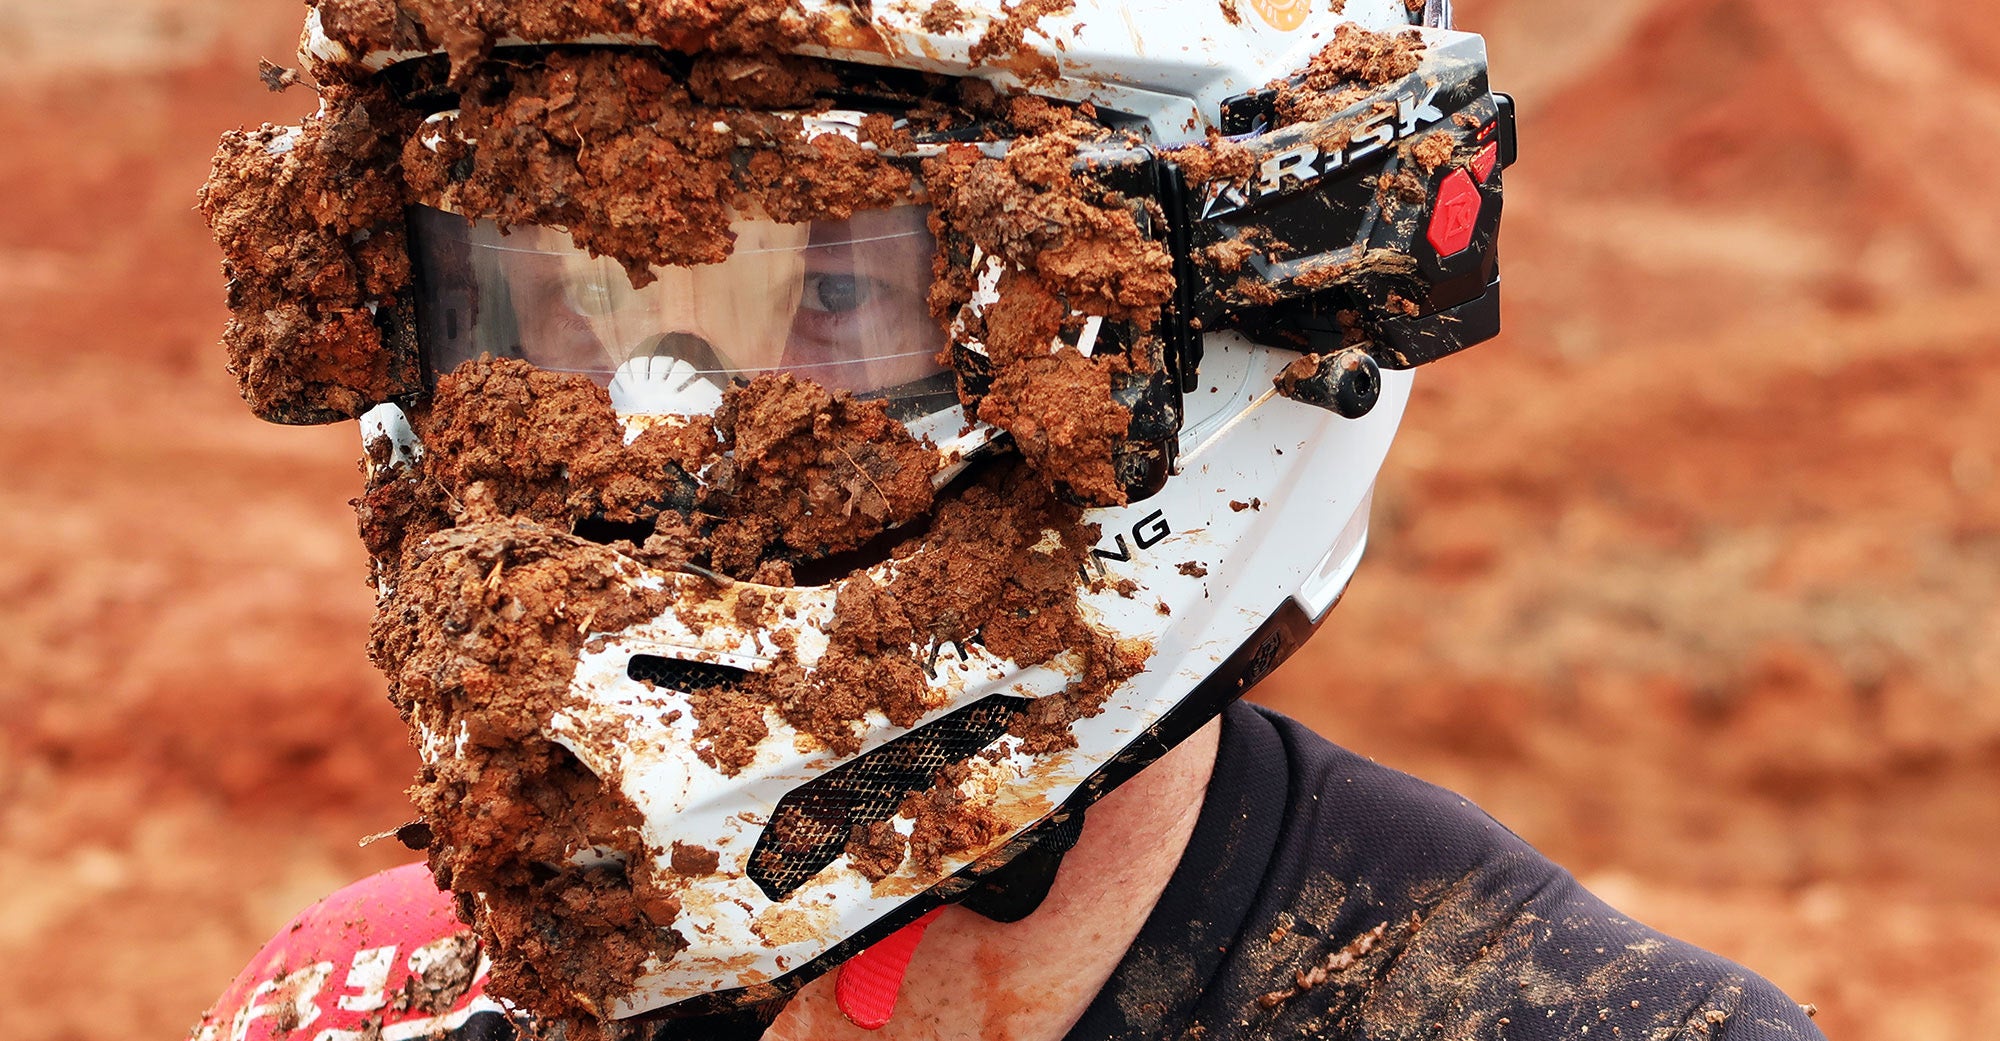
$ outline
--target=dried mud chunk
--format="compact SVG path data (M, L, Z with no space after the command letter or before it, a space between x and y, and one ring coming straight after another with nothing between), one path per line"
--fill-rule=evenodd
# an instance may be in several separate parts
M510 37L533 41L571 40L593 35L637 36L683 52L779 50L814 38L815 21L802 15L795 0L675 0L638 4L607 0L556 0L546 3L426 0L320 0L317 6L326 35L351 51L444 49L452 58L454 82L463 80L500 39ZM354 63L330 65L329 70L352 76L366 75L367 67Z
M1025 465L1002 466L939 505L931 528L898 547L886 581L865 573L848 577L839 587L827 649L809 672L789 656L745 683L745 695L771 706L790 724L840 755L859 751L859 727L873 711L900 727L912 726L950 690L932 687L924 667L930 647L979 645L1024 667L1058 659L1077 677L1069 690L1042 700L1063 703L1061 710L1044 719L1045 729L1059 729L1094 712L1115 685L1144 666L1144 653L1134 658L1082 618L1076 599L1081 563L1097 533L1080 521L1081 509L1062 501ZM1056 748L1062 739L1050 733L1043 746Z
M936 784L926 791L909 796L899 807L899 815L913 820L914 824L909 840L909 855L921 876L935 876L942 872L944 858L960 853L984 849L1006 833L1008 822L983 804L969 799L958 787L965 775L962 765L941 772Z
M719 857L717 851L697 845L677 841L672 844L670 858L672 869L679 874L691 877L699 877L712 874L718 869Z
M1054 60L1027 47L1024 39L1029 31L1038 30L1040 19L1070 11L1074 5L1073 0L1018 0L1012 7L1002 7L1003 17L989 22L986 30L970 49L968 56L972 64L992 63L1008 67L1027 84L1054 79L1060 71Z
M701 54L695 58L688 76L690 94L701 103L713 105L735 105L766 109L789 109L807 106L818 93L838 87L839 81L828 66L818 61L780 54Z
M697 726L694 736L696 756L728 777L738 773L755 761L757 747L769 734L760 702L739 691L727 688L714 688L687 693Z
M376 90L329 89L322 114L297 127L224 134L198 201L221 252L232 318L222 338L242 397L259 416L281 422L324 422L356 416L372 405L417 388L414 354L389 348L377 323L376 312L401 313L409 277L402 222L403 199L396 142L410 120Z
M913 177L878 153L835 133L808 138L801 121L776 117L766 107L802 107L832 78L822 65L781 57L705 57L684 82L657 52L601 50L555 51L532 63L488 62L469 78L451 134L434 135L438 147L414 144L403 151L413 192L419 199L448 198L457 211L511 225L524 224L568 228L578 247L619 260L635 288L654 281L654 266L713 264L728 258L732 245L731 220L741 212L787 222L845 219L858 210L882 208L908 198Z
M1083 313L1128 321L1141 332L1151 327L1174 286L1170 260L1163 246L1141 230L1130 206L1114 193L1092 200L1074 173L1078 142L1060 134L1020 142L1002 159L990 159L970 149L956 149L924 165L925 180L934 198L933 229L943 240L958 234L1006 262L996 301L976 317L965 306L972 292L969 279L942 277L932 286L932 313L944 321L963 314L993 360L997 375L978 407L978 417L1011 433L1031 463L1087 501L1109 505L1125 501L1111 459L1130 425L1130 413L1110 399L1110 378L1128 362L1118 355L1083 356L1072 349L1050 353L1066 326Z
M607 548L524 521L478 522L438 533L408 554L410 565L385 597L371 633L374 658L391 679L391 698L421 734L458 735L462 751L429 764L410 794L431 828L430 865L441 883L487 896L473 914L473 925L494 957L493 991L556 1014L580 1010L579 1000L600 1004L626 989L644 956L663 943L642 899L620 869L575 866L576 854L592 848L611 851L632 864L647 860L637 809L542 732L543 722L567 700L577 654L591 625L616 630L657 615L665 608L665 593L635 592L629 581L637 568Z
M1421 34L1411 30L1389 33L1374 32L1348 22L1337 26L1333 40L1310 60L1300 82L1275 81L1269 86L1277 91L1276 110L1279 126L1326 119L1368 97L1371 89L1405 78L1419 67L1425 46Z
M1201 259L1221 274L1234 274L1240 271L1248 259L1259 254L1257 247L1245 239L1228 239L1211 245L1202 250Z
M619 451L623 438L607 394L586 377L543 370L522 361L485 359L469 362L441 379L428 408L411 417L425 445L425 475L460 500L474 482L486 482L495 509L502 514L524 516L552 526L567 526L593 504L579 501L571 480L572 467L592 465L592 457Z
M1245 144L1226 139L1216 130L1211 130L1207 140L1201 145L1166 150L1162 155L1178 165L1191 185L1202 185L1216 180L1247 181L1259 173L1259 159Z
M480 953L477 941L473 936L461 932L424 947L420 970L405 978L403 985L390 1000L390 1010L397 1012L418 1011L438 1015L450 1010L470 989L476 978Z
M808 559L857 548L886 530L916 518L931 506L936 457L877 401L864 402L782 374L767 374L729 392L715 423L734 453L731 467L716 480L710 502L733 519L739 547L726 566L737 575L762 557L748 548L761 540Z
M894 828L893 821L883 820L867 825L854 825L843 851L857 871L871 882L877 882L893 873L900 867L906 856L908 844L904 836Z
M1426 135L1410 148L1410 155L1427 171L1433 171L1451 161L1455 146L1453 137L1449 134L1434 132Z
M420 468L393 462L394 446L388 437L377 437L365 444L362 468L369 476L362 495L349 502L356 512L357 530L379 576L392 573L399 567L402 547L416 544L436 532L452 526L455 513L439 484L422 478Z
M940 35L958 32L964 27L967 15L953 0L935 0L925 6L919 25L925 32Z
M1421 202L1428 196L1428 189L1424 180L1405 167L1392 173L1383 173L1377 179L1377 198L1380 203L1386 205L1392 200L1399 200L1406 203Z
M667 119L668 113L692 109L686 88L652 60L630 54L607 52L576 54L560 52L503 77L493 70L476 78L462 99L456 133L474 142L463 178L432 177L450 183L454 207L510 225L529 224L569 228L579 248L620 259L635 287L652 281L651 265L717 263L729 254L727 194L736 135L713 120Z
M915 180L909 172L879 160L876 152L841 134L825 133L807 139L775 137L774 147L753 153L745 167L747 182L762 186L739 197L773 220L788 223L845 220L862 211L883 208L908 199Z
M1019 140L1003 159L989 158L966 146L924 163L924 181L936 208L933 232L962 234L1015 267L1044 276L1049 290L1083 313L1133 320L1148 328L1174 290L1171 259L1164 246L1141 231L1127 201L1114 193L1098 201L1086 197L1087 186L1073 175L1079 142L1068 135L1050 134ZM950 319L960 301L951 301L939 318Z
M1017 362L1002 369L978 409L979 418L1011 432L1025 459L1045 473L1060 474L1063 486L1086 502L1121 505L1127 496L1110 459L1130 425L1130 412L1111 398L1111 377L1114 369L1122 368L1122 358L1089 359L1068 348L1056 354Z
M1420 63L1424 47L1422 35L1412 29L1389 33L1371 31L1349 22L1337 26L1333 40L1309 61L1304 75L1305 85L1310 89L1325 92L1348 82L1382 85L1404 77L1415 71Z

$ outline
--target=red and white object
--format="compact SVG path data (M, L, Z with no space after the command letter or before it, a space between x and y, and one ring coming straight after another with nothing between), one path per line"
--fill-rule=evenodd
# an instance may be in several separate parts
M510 1017L509 1009L483 993L489 966L472 933L455 915L450 894L439 890L425 865L414 864L379 873L342 889L299 914L261 949L191 1032L192 1041L404 1041L480 1036L474 1017Z

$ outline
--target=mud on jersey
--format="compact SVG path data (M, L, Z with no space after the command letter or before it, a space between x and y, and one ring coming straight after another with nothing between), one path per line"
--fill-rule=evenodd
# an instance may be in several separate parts
M1065 1041L1277 1041L1281 1039L1494 1039L1508 1041L1825 1041L1796 1002L1747 969L1629 919L1588 892L1571 876L1466 799L1337 747L1292 720L1240 702L1226 710L1216 768L1190 845L1141 934Z

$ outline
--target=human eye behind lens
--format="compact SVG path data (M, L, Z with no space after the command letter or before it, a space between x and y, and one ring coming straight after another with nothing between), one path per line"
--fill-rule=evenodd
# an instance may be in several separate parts
M586 273L566 273L563 284L564 299L570 309L580 316L596 319L608 318L630 307L634 295L628 284L624 284L622 273L593 270Z
M807 310L830 314L846 314L855 312L878 296L882 287L876 280L845 272L808 272L805 277L800 306Z

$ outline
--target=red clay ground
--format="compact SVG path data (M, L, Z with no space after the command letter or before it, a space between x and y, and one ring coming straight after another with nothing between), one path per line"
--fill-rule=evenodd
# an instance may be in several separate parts
M1525 159L1509 176L1507 336L1427 373L1382 486L1372 555L1332 624L1259 695L1361 751L1466 792L1640 918L1743 960L1810 1002L1833 1038L1981 1037L2000 1009L2000 444L2000 193L2000 10L1942 0L1460 0L1460 20L1490 34L1500 84L1520 96ZM217 131L303 112L310 96L264 94L253 63L289 54L299 11L288 3L0 3L0 489L0 1035L57 1041L176 1036L293 909L399 854L354 841L402 821L413 758L361 650L369 602L345 501L358 487L352 430L265 428L236 403L213 342L222 320L215 256L190 208Z

